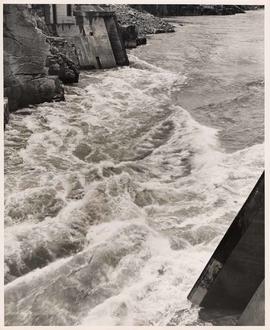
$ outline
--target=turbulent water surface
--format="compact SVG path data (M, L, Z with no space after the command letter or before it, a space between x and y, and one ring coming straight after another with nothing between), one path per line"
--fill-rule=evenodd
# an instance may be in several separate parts
M150 38L148 45L129 52L131 66L111 70L82 72L79 84L66 87L66 102L47 103L12 114L5 136L5 290L6 324L13 325L175 325L207 324L198 317L198 309L192 306L186 297L210 256L259 177L264 167L263 96L264 85L263 60L263 10L242 15L174 18L177 33L157 35Z

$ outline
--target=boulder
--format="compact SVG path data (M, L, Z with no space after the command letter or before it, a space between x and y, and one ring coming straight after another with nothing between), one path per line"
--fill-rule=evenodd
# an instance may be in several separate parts
M51 75L57 75L63 83L77 83L79 79L79 61L76 49L74 44L70 42L63 38L57 37L48 37L46 39L50 46L50 54L47 58L46 62L46 66L49 68L48 73Z
M47 101L60 100L64 100L64 92L63 87L57 76L48 76L48 70L45 66L46 59L49 54L49 46L46 40L46 36L37 27L33 18L28 10L27 5L17 4L5 4L4 7L4 68L4 92L9 101L9 110L12 111L22 107Z

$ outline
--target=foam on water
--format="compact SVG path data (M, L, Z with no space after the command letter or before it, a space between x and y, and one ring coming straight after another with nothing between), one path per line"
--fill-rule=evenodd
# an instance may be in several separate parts
M80 85L67 87L66 102L40 105L31 110L32 114L18 120L16 114L11 114L11 123L6 132L5 151L8 158L5 177L6 201L5 260L6 286L6 320L9 325L139 325L194 324L198 321L198 309L190 306L186 296L221 238L249 193L263 169L263 145L257 145L228 154L220 146L216 129L204 126L195 121L186 110L171 101L171 88L184 82L185 77L174 74L131 56L131 67L105 71L82 73Z

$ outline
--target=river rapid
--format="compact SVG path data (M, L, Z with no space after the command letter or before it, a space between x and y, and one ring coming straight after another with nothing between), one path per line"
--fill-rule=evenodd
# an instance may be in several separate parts
M5 325L199 325L212 324L199 318L198 308L192 307L186 297L216 247L255 184L264 168L264 88L263 27L264 12L260 10L232 16L175 17L176 33L151 36L147 44L129 52L130 66L107 70L82 72L79 83L66 87L66 102L47 103L24 109L12 114L5 136Z

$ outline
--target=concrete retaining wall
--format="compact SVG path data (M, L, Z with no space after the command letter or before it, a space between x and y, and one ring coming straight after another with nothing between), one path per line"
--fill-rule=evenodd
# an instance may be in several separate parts
M97 68L111 68L123 63L127 65L127 57L124 59L125 50L118 48L124 53L117 57L120 59L116 63L115 56L103 17L98 16L96 17L81 17L77 20L80 22L78 25L60 24L55 25L56 33L60 36L69 40L75 44L79 58L80 68L86 69ZM119 47L121 45L119 40Z
M258 288L249 303L245 309L238 322L238 325L261 326L265 325L265 281L263 281Z
M129 63L128 58L126 52L124 42L121 35L120 29L118 26L118 24L115 16L110 16L112 17L107 17L105 20L106 30L107 28L109 38L116 63L116 64L121 66L130 64Z
M89 25L85 25L85 29L89 29L89 33L91 28L93 35L93 36L95 43L94 45L97 56L96 57L98 65L98 68L111 68L116 66L116 62L114 56L109 38L105 23L103 17L93 17L91 22L90 23L90 27Z
M264 173L259 180L242 208L231 225L196 283L192 289L188 297L193 303L209 309L231 310L232 309L242 313L257 289L265 277L264 262Z

